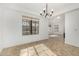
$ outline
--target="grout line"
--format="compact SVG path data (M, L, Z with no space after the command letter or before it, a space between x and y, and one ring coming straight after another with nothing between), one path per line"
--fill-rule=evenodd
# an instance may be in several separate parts
M39 56L39 55L35 47L33 46L34 49L37 55Z

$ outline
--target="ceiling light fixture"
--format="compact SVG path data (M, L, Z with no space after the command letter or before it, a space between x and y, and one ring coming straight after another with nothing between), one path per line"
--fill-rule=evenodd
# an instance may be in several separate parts
M40 12L40 15L45 17L46 18L48 16L52 16L53 12L53 8L50 12L49 14L48 11L48 4L46 2L46 7L44 8L42 12Z
M57 16L57 19L60 19L60 16Z

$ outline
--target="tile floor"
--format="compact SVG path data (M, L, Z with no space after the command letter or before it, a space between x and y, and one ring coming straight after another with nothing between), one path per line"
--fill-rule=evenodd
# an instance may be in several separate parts
M51 51L58 56L79 56L79 47L75 47L75 46L69 45L64 43L64 40L63 37L59 36L58 37L50 37L49 39L41 40L41 41L33 42L28 44L22 44L22 45L14 46L14 47L9 47L9 48L6 48L2 50L0 54L1 56L19 56L22 55L22 54L19 53L23 53L27 55L27 53L24 53L26 51L28 50L26 48L31 47L31 48L28 49L31 50L33 46L36 46L36 49L34 48L35 50L33 50L28 53L30 53L33 52L33 54L31 54L32 55L34 54L34 55L38 55L39 54L39 55L44 55L44 52L41 53L38 50L42 50L41 48L38 48L38 46L37 45L39 45L39 44L44 44L46 47L48 47ZM35 51L38 51L38 53L34 53ZM21 52L21 50L23 50L24 49L24 52ZM36 50L36 49L38 49ZM47 51L46 51L47 52ZM51 54L51 53L50 53Z
M46 45L42 44L39 44L37 45L23 49L20 51L20 56L56 56L56 54L51 51Z

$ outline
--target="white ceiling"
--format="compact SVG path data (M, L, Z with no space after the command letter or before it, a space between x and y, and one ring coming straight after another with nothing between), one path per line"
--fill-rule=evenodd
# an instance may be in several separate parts
M49 11L48 9L49 13L52 8L54 11L54 13L55 15L66 12L73 9L79 8L79 3L48 3L48 7ZM42 11L43 8L45 8L45 3L15 3L17 4L13 3L15 4L11 3L13 4L9 3L11 4L4 4L4 5L12 8L16 8L14 7L16 6L20 8L23 8L28 11L35 13L38 15L39 15L40 11Z

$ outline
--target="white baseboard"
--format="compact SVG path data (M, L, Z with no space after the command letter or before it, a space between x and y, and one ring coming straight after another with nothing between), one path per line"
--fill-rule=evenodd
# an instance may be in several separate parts
M65 40L65 44L67 44L77 47L79 47L79 43L78 45L76 44L70 43L72 42L66 42Z

